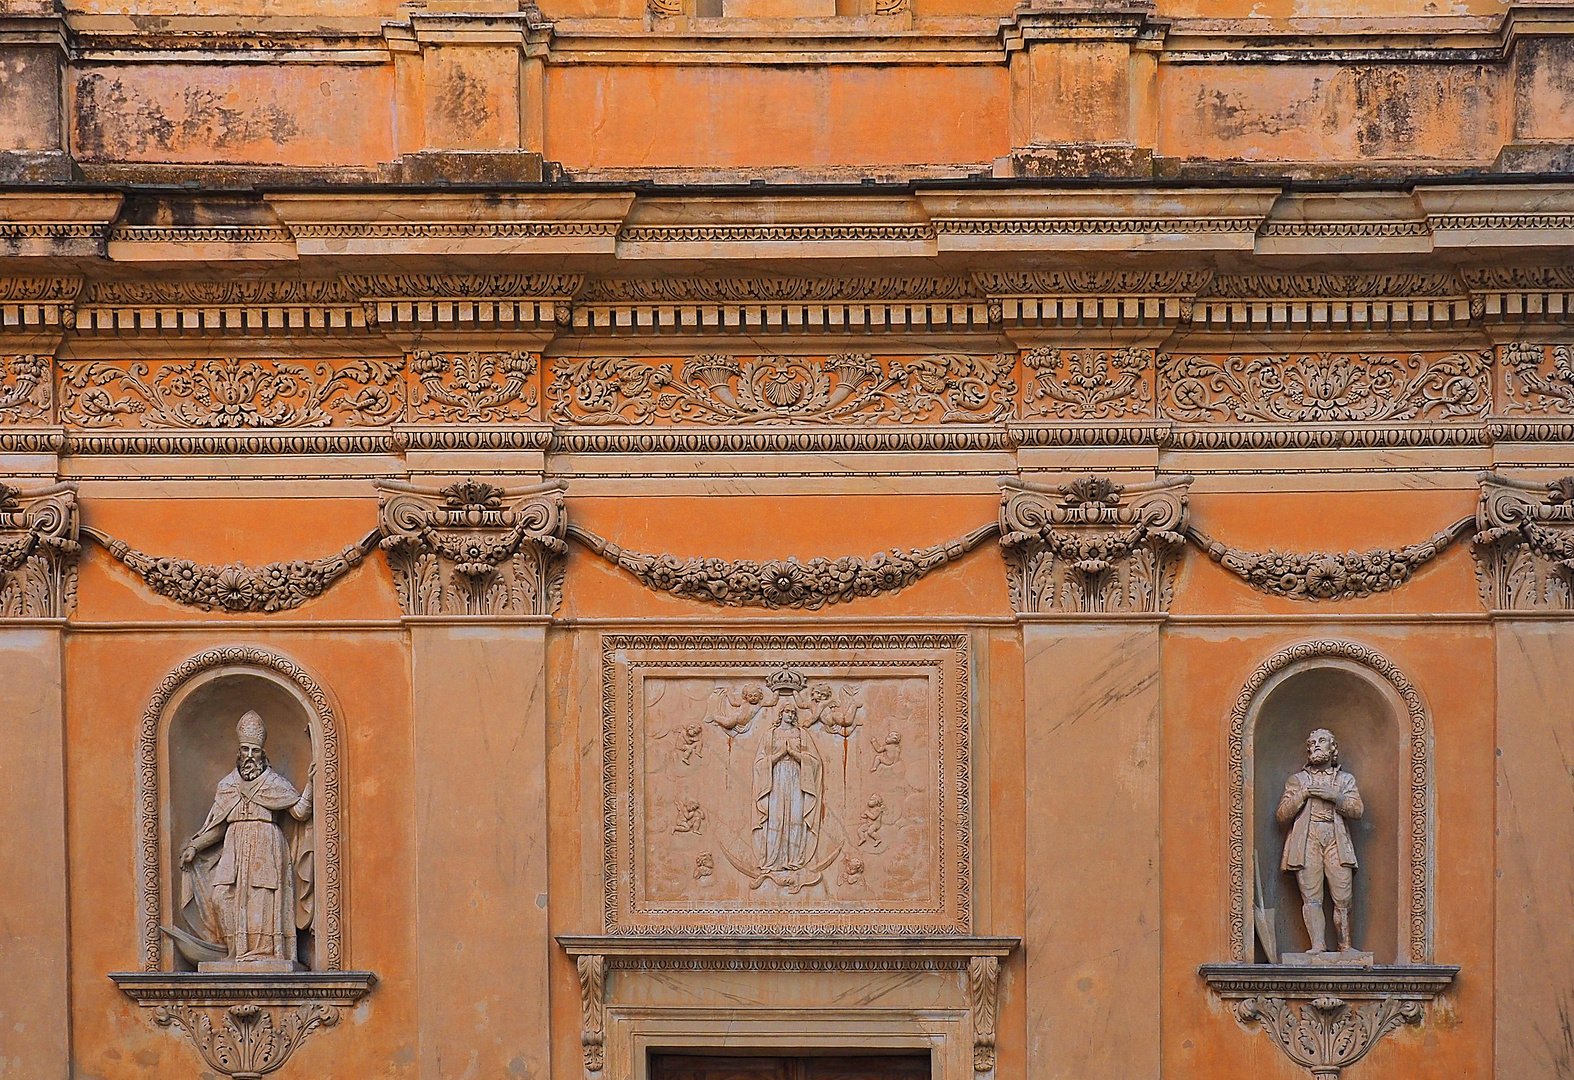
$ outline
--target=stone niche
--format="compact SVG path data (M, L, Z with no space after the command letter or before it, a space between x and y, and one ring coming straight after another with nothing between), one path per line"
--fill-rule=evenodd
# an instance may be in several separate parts
M1274 817L1287 778L1305 766L1307 736L1313 729L1326 728L1335 734L1342 767L1356 776L1365 807L1363 817L1347 824L1361 864L1355 875L1351 934L1358 948L1373 952L1376 964L1392 964L1409 958L1412 791L1409 783L1410 734L1399 726L1405 710L1392 685L1364 665L1332 657L1299 662L1279 673L1258 696L1248 722L1252 730L1249 808L1256 870L1260 872L1261 894L1254 904L1273 913L1273 935L1279 954L1306 948L1306 932L1301 918L1300 895L1292 872L1279 869L1286 830ZM1256 941L1252 958L1255 962L1278 962ZM1329 942L1335 941L1331 905L1325 905ZM1251 886L1255 890L1259 872L1253 872Z

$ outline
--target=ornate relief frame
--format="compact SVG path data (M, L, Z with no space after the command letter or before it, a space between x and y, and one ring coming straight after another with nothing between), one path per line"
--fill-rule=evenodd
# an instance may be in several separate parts
M322 971L342 971L339 731L336 711L326 692L304 669L288 658L257 646L226 646L207 650L182 662L158 684L144 712L139 735L138 776L139 879L142 971L163 971L166 947L159 926L171 917L167 824L161 814L168 796L168 725L181 701L196 687L227 674L246 674L266 679L286 689L302 706L311 720L312 751L318 766L314 787L318 830L317 894L321 904L320 937L316 952Z
M1295 670L1303 670L1324 662L1339 662L1378 684L1402 704L1401 724L1408 720L1410 799L1408 903L1401 908L1401 927L1408 921L1408 931L1401 936L1400 963L1427 964L1431 953L1431 915L1432 775L1430 718L1419 693L1397 666L1375 650L1356 642L1328 639L1302 642L1277 652L1254 671L1240 692L1231 714L1229 743L1230 951L1238 963L1252 963L1254 941L1248 932L1254 885L1250 874L1244 872L1250 854L1246 849L1247 819L1253 779L1251 772L1255 715L1270 686Z
M966 633L825 635L743 634L604 635L603 639L602 798L604 925L607 934L650 936L724 936L963 935L971 933L971 651ZM937 824L936 901L928 906L884 910L877 905L837 912L756 910L748 913L697 904L642 905L636 902L643 821L636 811L638 732L634 718L636 690L647 672L705 677L718 672L763 676L785 665L799 665L806 671L864 672L929 678L935 695Z

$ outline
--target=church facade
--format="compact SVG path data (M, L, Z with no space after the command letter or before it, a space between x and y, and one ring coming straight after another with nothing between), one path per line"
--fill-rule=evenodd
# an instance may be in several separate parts
M1574 700L1574 10L1553 4L1039 0L345 0L326 9L292 0L0 0L0 851L0 1075L40 1080L966 1080L1154 1080L1574 1077Z

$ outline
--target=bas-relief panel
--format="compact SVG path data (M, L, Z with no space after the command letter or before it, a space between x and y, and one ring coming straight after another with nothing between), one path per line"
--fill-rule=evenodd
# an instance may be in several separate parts
M604 783L607 930L616 933L689 933L966 932L970 922L967 642L961 635L833 637L610 637L604 640Z

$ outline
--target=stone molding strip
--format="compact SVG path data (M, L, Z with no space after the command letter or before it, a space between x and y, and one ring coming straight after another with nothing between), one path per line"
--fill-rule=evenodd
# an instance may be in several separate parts
M894 549L867 557L813 558L805 562L794 558L760 561L694 557L684 559L668 554L648 554L626 550L586 529L570 523L566 535L608 563L627 572L647 588L679 597L729 607L788 608L810 610L859 598L900 592L935 570L956 561L1000 532L999 522L990 522L952 541L924 549Z
M377 547L382 535L380 528L333 556L314 560L293 560L250 567L240 563L209 565L183 559L148 555L96 529L84 526L81 531L134 573L150 590L185 606L236 613L269 613L290 610L318 597L359 564Z
M1256 590L1285 598L1312 602L1346 600L1392 590L1406 583L1425 564L1474 530L1475 517L1465 517L1421 543L1397 549L1374 549L1366 551L1293 553L1274 550L1255 552L1229 547L1191 526L1186 529L1186 538L1218 564Z

